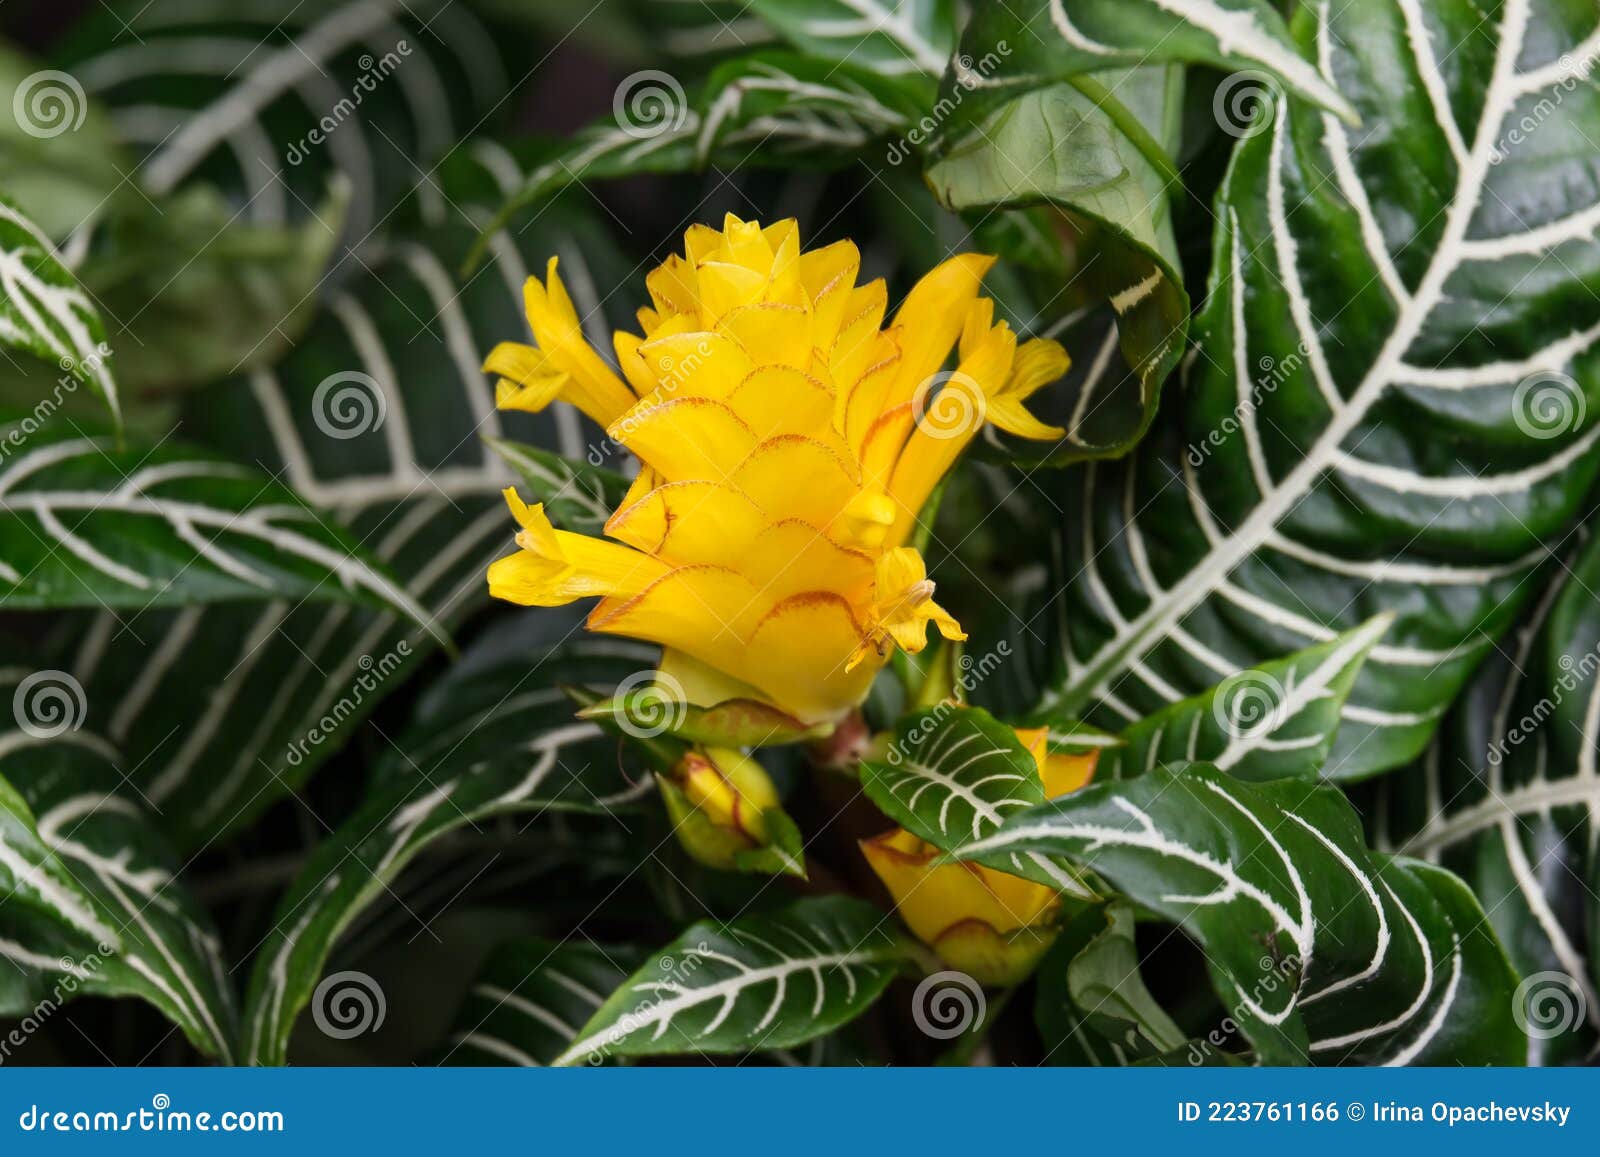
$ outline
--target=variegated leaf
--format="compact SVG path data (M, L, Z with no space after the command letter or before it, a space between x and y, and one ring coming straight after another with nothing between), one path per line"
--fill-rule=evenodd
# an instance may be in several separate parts
M1400 765L1420 752L1452 698L1534 588L1528 580L1549 539L1569 525L1600 466L1594 343L1600 336L1600 302L1591 291L1600 185L1587 159L1600 125L1600 92L1564 80L1600 55L1600 31L1594 11L1507 0L1488 17L1470 0L1429 3L1359 0L1298 6L1293 31L1322 74L1382 132L1358 133L1333 115L1295 100L1274 100L1271 117L1238 145L1220 197L1210 291L1182 409L1127 460L1075 470L1059 539L1062 636L1049 712L1117 728L1272 657L1330 640L1386 608L1398 615L1387 637L1372 648L1348 703L1326 775L1349 779ZM1564 97L1531 133L1520 127L1560 85Z
M955 5L952 0L752 0L751 11L796 46L815 56L889 75L941 75L948 64L955 43Z
M639 667L635 656L619 657L585 640L543 655L525 653L489 672L458 671L434 688L412 727L399 738L391 771L380 778L357 812L316 848L278 906L273 931L256 957L244 1018L243 1048L247 1061L260 1064L283 1064L293 1023L312 996L342 932L364 908L380 897L406 864L444 834L506 814L528 817L573 812L609 815L647 798L655 789L641 768L627 766L617 741L592 723L573 719L573 706L559 685L569 682L611 685Z
M147 810L118 793L126 764L103 739L69 725L82 711L61 700L56 705L78 715L49 715L49 696L73 693L58 672L0 671L0 690L40 717L21 719L27 729L0 733L0 960L0 1016L46 1015L71 996L139 996L174 1022L197 1049L226 1063L234 1061L238 1015L233 989L212 921L176 876L180 862L157 832Z
M110 352L100 314L72 273L68 271L51 242L9 198L0 195L0 345L44 359L60 370L64 386L87 385L103 398L119 424L121 417L116 386L109 366ZM13 455L19 443L9 428L0 446ZM46 418L59 404L59 397L44 411Z
M618 257L607 233L569 206L555 205L524 229L490 237L491 264L463 286L452 275L478 235L468 226L431 230L427 243L402 237L368 259L372 271L335 289L304 342L280 364L213 387L192 402L186 417L190 434L282 478L316 509L328 511L404 581L413 598L449 627L486 602L486 565L511 549L515 528L499 492L518 477L483 442L486 435L557 447L574 460L610 446L597 433L589 443L575 411L563 405L539 416L498 413L479 358L498 341L528 336L520 296L530 269L555 252L596 348L610 348L596 286L625 284L632 267ZM148 612L123 622L107 612L81 624L54 660L88 688L94 723L128 753L138 789L155 801L179 845L196 846L241 826L310 777L431 649L431 640L397 616L352 608L279 603ZM474 212L516 176L506 152L487 140L462 147L480 163L444 189L453 203Z
M1594 939L1600 914L1600 855L1596 855L1600 796L1600 609L1594 593L1600 586L1600 540L1593 540L1558 570L1512 639L1482 665L1419 765L1387 777L1380 786L1379 825L1388 844L1456 871L1471 885L1525 980L1523 1014L1529 1029L1527 1064L1569 1063L1592 1056L1600 1007L1600 959Z
M1092 870L1131 900L1181 925L1207 956L1214 986L1263 1064L1512 1064L1521 1060L1526 1040L1512 1013L1517 977L1471 892L1453 875L1417 861L1374 856L1365 846L1355 813L1338 789L1286 779L1248 785L1202 763L1158 768L1136 778L1085 789L1011 817L997 833L963 848L960 857L992 859L1025 851L1064 857Z
M583 1026L640 963L644 954L632 946L600 945L583 939L559 943L532 938L501 943L490 955L463 1004L442 1063L462 1065L510 1065L527 1067L549 1065L576 1039Z
M922 840L942 850L952 850L993 835L1010 815L1045 802L1044 788L1034 760L1011 729L980 709L958 707L945 703L902 719L884 757L861 764L862 789L884 813ZM997 866L1079 897L1093 895L1071 870L1041 855L1021 854L1004 858Z
M669 1054L724 1054L793 1047L824 1035L854 1019L872 1005L912 954L913 948L890 918L863 901L839 895L798 900L769 914L745 916L723 925L709 920L691 926L679 938L649 958L593 1016L579 1035L552 1063L564 1066L616 1057Z
M385 608L443 637L432 617L349 535L328 523L288 490L257 471L207 453L168 443L152 448L119 448L112 437L88 434L64 419L35 423L30 415L0 415L0 443L18 448L0 464L0 590L11 608L127 607L132 609L233 600L282 600L358 603Z
M1103 750L1094 775L1100 781L1130 777L1162 763L1204 761L1241 779L1318 778L1341 724L1341 710L1367 654L1389 625L1390 616L1382 616L1327 643L1233 675L1213 689L1170 706L1124 730L1121 745Z

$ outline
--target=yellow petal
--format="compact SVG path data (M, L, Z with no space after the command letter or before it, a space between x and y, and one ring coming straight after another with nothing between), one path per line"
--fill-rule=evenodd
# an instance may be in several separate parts
M608 424L633 403L634 395L587 343L576 311L557 272L557 257L550 257L547 268L547 286L530 277L523 288L527 317L539 347L551 364L570 374L571 378L563 397L603 426Z
M893 404L909 400L919 385L940 369L965 325L968 309L979 291L982 279L994 262L994 257L977 254L962 254L944 261L919 280L907 296L892 322L900 333L902 361L897 381L888 401Z
M758 443L755 434L725 403L702 398L686 397L655 404L643 400L607 430L610 437L627 447L669 481L726 479L745 460Z

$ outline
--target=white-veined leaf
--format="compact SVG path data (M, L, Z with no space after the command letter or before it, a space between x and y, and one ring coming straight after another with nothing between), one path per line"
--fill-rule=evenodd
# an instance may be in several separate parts
M1407 854L1428 858L1460 874L1474 890L1518 969L1528 978L1524 1010L1529 1029L1527 1064L1579 1063L1592 1054L1596 1037L1593 1017L1600 1008L1600 958L1594 939L1600 910L1596 810L1600 802L1600 609L1593 593L1600 585L1600 540L1593 540L1560 568L1508 644L1483 663L1420 763L1381 781L1377 814L1386 842Z
M1036 763L1011 729L982 710L943 704L902 719L885 757L861 764L862 789L885 814L922 840L945 851L955 849L994 834L1009 815L1046 801ZM1067 868L1035 853L1008 857L1002 868L1082 898L1094 894Z
M646 800L655 790L642 769L625 767L618 742L592 723L574 719L574 705L559 685L590 683L607 689L642 665L636 650L620 656L604 641L583 640L543 655L527 654L483 672L458 669L431 689L411 727L398 737L390 762L357 812L316 848L278 906L273 930L256 958L245 1011L242 1049L251 1064L283 1064L293 1023L312 996L340 936L367 906L382 896L401 870L433 841L453 831L504 815L534 817L570 812L610 815Z
M1517 977L1470 891L1455 876L1416 861L1373 856L1364 845L1357 816L1338 789L1287 779L1249 785L1203 764L1156 768L1136 778L1087 788L1010 818L998 833L965 847L959 856L990 861L1022 851L1066 857L1094 872L1133 901L1181 925L1207 955L1213 983L1262 1064L1339 1064L1518 1063L1525 1040L1512 1015Z
M1600 465L1594 342L1600 335L1600 302L1589 288L1600 254L1593 227L1600 199L1587 144L1600 130L1600 92L1579 83L1526 135L1518 126L1572 70L1591 67L1600 48L1594 13L1506 2L1488 22L1470 0L1422 4L1361 0L1300 6L1295 34L1357 111L1383 122L1383 133L1356 133L1331 114L1296 101L1274 101L1270 122L1238 145L1220 197L1210 291L1182 410L1125 461L1073 471L1060 547L1062 633L1049 712L1117 728L1274 656L1329 640L1386 608L1398 614L1390 634L1372 649L1347 703L1328 775L1351 778L1398 765L1418 754L1454 695L1533 589L1527 581L1550 539L1569 524Z
M116 386L108 364L110 352L100 314L48 239L10 199L0 195L0 345L42 358L58 368L69 381L87 385L103 398L119 424L121 416ZM5 449L13 451L17 443L8 441Z
M955 6L952 0L752 0L750 10L792 43L815 56L888 75L939 75L946 69L955 43Z
M0 733L0 960L0 1015L47 1016L64 1000L77 995L136 996L148 1001L179 1026L195 1048L226 1063L234 1059L239 1014L212 920L176 878L179 861L155 829L148 812L119 793L124 763L104 740L86 731L37 727ZM8 668L0 677L7 698L20 691L42 710L36 696L51 694L50 686L24 682L36 673Z
M859 1016L878 998L914 950L892 920L870 904L849 897L831 896L798 900L772 913L742 917L726 924L699 922L647 961L603 1005L553 1064L572 1065L615 1057L669 1054L724 1054L793 1047L826 1034Z
M254 470L207 453L169 443L153 448L119 449L111 437L83 433L74 423L0 415L0 443L18 448L0 463L0 590L11 608L125 607L135 609L226 600L311 600L357 602L386 607L436 632L431 616L344 532L329 524L284 487Z
M1318 778L1341 723L1341 710L1367 654L1389 625L1390 616L1383 616L1332 641L1236 674L1207 692L1172 705L1129 727L1121 736L1122 744L1102 751L1094 776L1100 781L1130 777L1164 762L1207 762L1241 779Z
M441 1063L460 1065L510 1065L528 1067L549 1065L568 1047L606 999L640 963L644 954L632 946L602 945L583 940L554 943L534 937L499 944L485 963L456 1018L456 1025Z

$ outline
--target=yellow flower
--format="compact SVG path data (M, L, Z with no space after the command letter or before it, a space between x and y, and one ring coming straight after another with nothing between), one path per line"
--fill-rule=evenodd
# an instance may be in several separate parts
M554 530L540 507L526 507L508 490L521 550L489 568L491 594L517 603L548 606L599 595L588 628L662 644L662 667L696 704L755 697L809 723L835 722L859 702L894 646L919 651L930 623L949 639L964 638L958 623L936 603L921 555L906 543L927 497L986 419L1029 438L1059 436L1026 413L1021 400L1066 369L1067 356L1054 341L1018 342L978 289L993 258L968 254L947 260L919 281L885 329L887 294L881 279L858 286L859 252L849 241L802 253L794 220L763 227L729 215L722 230L697 225L686 232L684 256L673 256L646 278L652 305L637 312L642 334L618 332L613 343L621 378L584 342L578 317L550 260L546 284L528 283L528 316L539 348L505 343L488 357L502 406L536 410L558 399L577 405L640 460L639 477L604 529L610 542ZM932 420L961 398L952 382L966 391L974 419L953 429ZM957 370L940 374L954 346Z
M900 828L860 844L867 859L889 892L905 924L947 964L985 985L1014 985L1027 977L1056 936L1054 921L1059 905L1059 896L1052 888L974 863L933 864L940 850ZM1017 735L1036 760L1047 798L1055 798L1081 788L1092 778L1096 756L1048 754L1045 729L1018 730Z

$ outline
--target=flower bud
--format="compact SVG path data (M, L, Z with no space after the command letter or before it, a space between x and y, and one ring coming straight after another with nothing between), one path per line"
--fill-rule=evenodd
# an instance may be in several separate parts
M701 864L720 870L779 872L802 875L798 831L779 805L778 795L766 771L756 759L730 748L706 747L690 749L666 776L656 777L676 836L687 853Z

